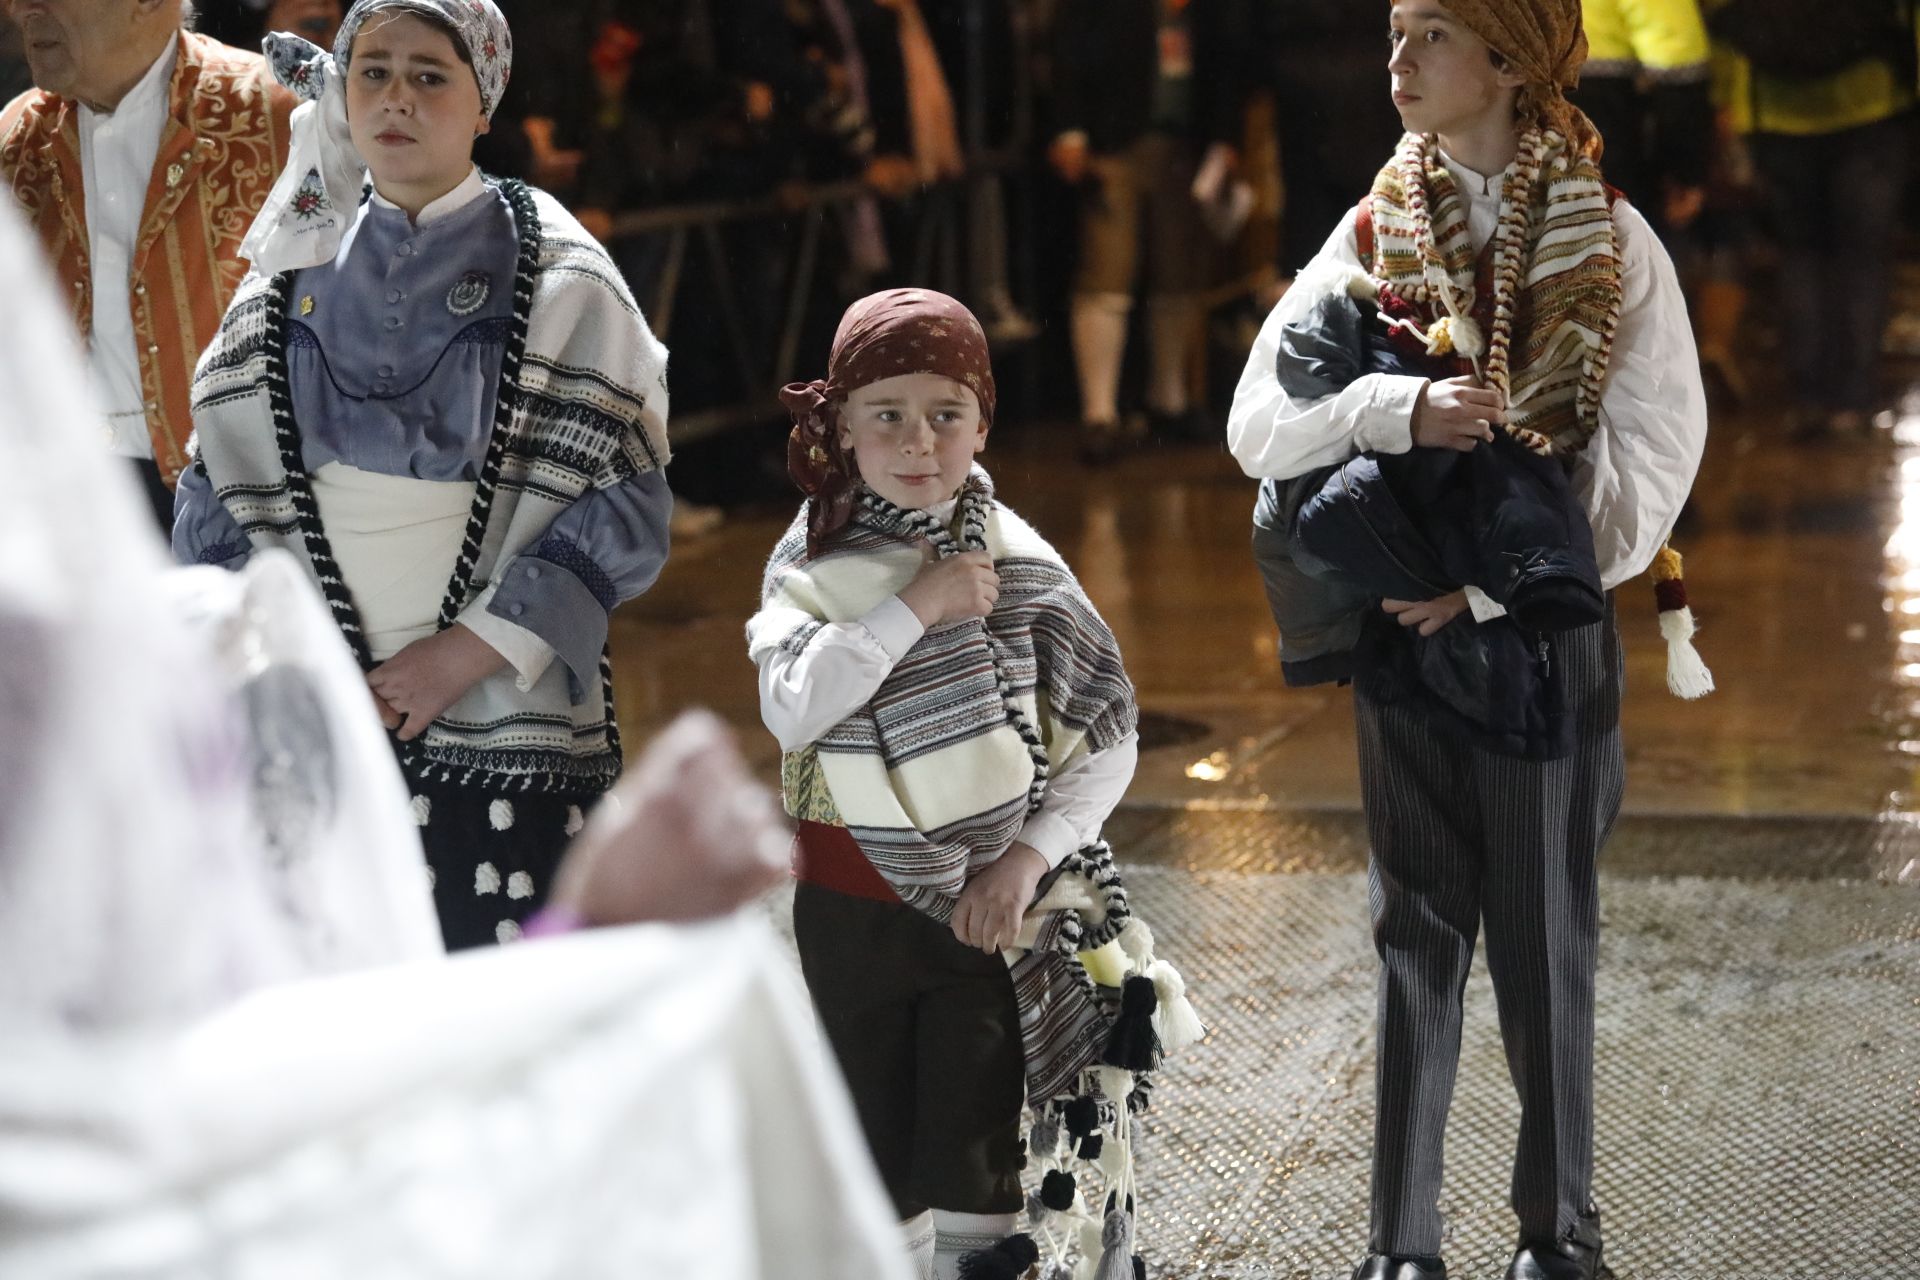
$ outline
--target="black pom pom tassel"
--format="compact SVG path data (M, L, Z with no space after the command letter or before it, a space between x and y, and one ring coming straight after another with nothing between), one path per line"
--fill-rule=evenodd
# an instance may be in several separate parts
M1151 979L1137 975L1126 979L1122 989L1121 1008L1112 1025L1102 1056L1103 1063L1135 1072L1150 1072L1157 1064L1160 1053L1160 1045L1151 1020L1157 1005L1157 996Z
M960 1260L959 1273L961 1280L1019 1280L1039 1260L1039 1248L1030 1236L1020 1233L1008 1237L989 1249L969 1253Z

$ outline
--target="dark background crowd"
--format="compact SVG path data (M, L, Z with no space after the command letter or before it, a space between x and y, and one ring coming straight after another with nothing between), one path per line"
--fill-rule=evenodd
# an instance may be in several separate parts
M996 344L1007 421L1084 418L1086 348L1074 302L1095 237L1086 211L1117 199L1113 171L1096 163L1158 137L1204 218L1174 237L1182 286L1196 300L1183 366L1195 408L1185 421L1154 421L1156 433L1209 439L1260 315L1366 190L1400 132L1386 89L1386 3L1361 0L499 0L517 35L512 85L479 154L483 168L553 190L613 249L642 306L673 350L677 487L694 500L724 504L783 491L772 390L820 370L833 324L847 300L878 287L913 282L946 289L973 306ZM1815 298L1827 245L1884 268L1916 222L1901 196L1915 119L1915 7L1906 0L1856 0L1887 20L1823 64L1786 65L1751 38L1756 21L1808 59L1808 0L1665 0L1664 24L1712 28L1712 54L1677 66L1600 57L1603 0L1588 0L1597 57L1578 96L1608 135L1607 174L1661 230L1688 283L1703 357L1718 394L1738 400L1783 323L1776 308L1748 304L1751 288L1798 290L1802 316L1828 305L1886 333L1889 348L1920 354L1913 317L1894 314L1895 271L1878 306L1852 295L1882 287L1855 269L1830 303ZM254 48L264 30L294 30L326 44L342 16L342 0L200 0L195 25L232 44ZM1883 403L1876 388L1789 394L1784 428L1805 439L1867 428ZM1128 263L1150 293L1170 254L1166 220L1148 190L1140 218L1121 224L1144 250ZM1138 353L1149 326L1133 325L1119 402L1138 443L1154 393ZM0 96L28 86L14 30L0 25Z

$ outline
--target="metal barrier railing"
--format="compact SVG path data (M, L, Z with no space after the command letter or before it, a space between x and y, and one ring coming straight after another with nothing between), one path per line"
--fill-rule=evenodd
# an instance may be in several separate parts
M724 402L673 413L672 433L677 441L691 441L778 416L777 388L796 377L799 349L812 308L826 282L821 277L824 238L860 201L888 199L859 181L784 187L779 193L754 199L692 203L625 212L614 216L609 241L618 258L623 243L649 238L659 262L652 279L636 282L636 297L655 332L669 347L691 255L701 254L738 395ZM967 178L926 188L902 202L909 215L910 251L896 257L895 275L963 296L961 244L969 184L1012 171L1017 158L1003 153L976 157ZM740 282L726 240L729 229L761 222L790 235L780 280ZM780 298L778 328L771 344L755 342L739 284L752 288L778 287Z

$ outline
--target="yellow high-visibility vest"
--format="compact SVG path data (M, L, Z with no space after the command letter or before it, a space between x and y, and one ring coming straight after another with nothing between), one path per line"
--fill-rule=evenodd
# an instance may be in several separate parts
M1584 24L1589 44L1589 58L1582 75L1626 75L1679 80L1705 79L1708 73L1709 41L1697 0L1582 0Z
M1731 125L1740 132L1767 132L1797 135L1822 134L1875 123L1912 108L1920 97L1920 86L1885 60L1867 59L1833 75L1813 78L1771 76L1755 70L1736 50L1716 40L1711 51L1714 102L1727 113ZM1705 0L1708 13L1731 0ZM1920 53L1920 21L1914 31L1916 51Z

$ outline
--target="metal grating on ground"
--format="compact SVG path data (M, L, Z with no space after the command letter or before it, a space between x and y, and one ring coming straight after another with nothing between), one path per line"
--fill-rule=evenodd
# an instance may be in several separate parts
M1619 1280L1879 1280L1900 1273L1920 1234L1920 892L1859 884L1605 878L1598 1030L1596 1184L1607 1226L1608 1259ZM1154 1276L1342 1279L1364 1250L1371 1116L1373 959L1365 926L1365 880L1360 875L1250 875L1140 868L1129 879L1216 1031L1203 1048L1167 1070L1143 1177ZM1448 1139L1449 1268L1458 1277L1499 1277L1512 1248L1507 1188L1518 1115L1501 1054L1491 988L1480 965L1470 985L1459 1084Z
M1602 872L1633 877L1686 875L1754 879L1901 879L1920 885L1920 830L1911 819L1803 816L1756 818L1686 815L1634 814L1621 818L1602 856ZM1174 809L1122 808L1108 822L1105 833L1126 865L1157 864L1189 870L1223 870L1251 873L1364 871L1368 847L1362 814L1348 810L1310 811L1277 807Z
M1619 1280L1879 1280L1904 1274L1920 1242L1920 887L1812 877L1842 868L1860 876L1877 857L1873 824L1649 819L1624 822L1603 873L1596 1148L1609 1263ZM1373 956L1367 929L1364 876L1349 868L1365 854L1357 816L1128 811L1109 824L1136 900L1186 977L1212 1035L1166 1070L1143 1153L1143 1234L1150 1275L1163 1280L1343 1280L1364 1249L1372 1099ZM1479 964L1470 985L1459 1082L1449 1134L1445 1209L1450 1272L1461 1280L1497 1280L1512 1249L1507 1187L1518 1116L1499 1043L1492 990ZM1660 876L1661 865L1713 875Z

